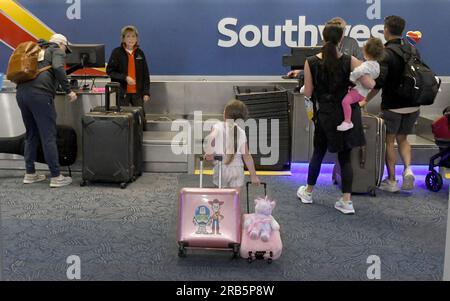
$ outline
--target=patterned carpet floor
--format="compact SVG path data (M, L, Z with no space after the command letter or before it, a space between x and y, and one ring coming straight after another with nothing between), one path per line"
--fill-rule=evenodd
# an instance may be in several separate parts
M66 280L67 257L74 254L81 258L81 280L338 280L367 280L367 256L376 255L381 258L381 280L442 280L448 201L448 182L438 194L427 191L421 177L417 178L417 186L413 192L392 194L379 191L377 197L353 196L356 215L346 216L336 211L333 206L339 195L338 187L332 185L328 175L321 176L314 196L315 204L301 205L295 194L297 187L305 182L305 173L279 177L262 177L268 184L269 196L278 201L273 214L281 225L284 248L281 258L270 265L261 261L249 264L243 259L232 260L229 252L190 252L186 258L179 258L176 240L178 190L182 187L197 187L198 176L183 174L145 174L125 190L109 185L79 187L80 174L74 173L74 185L59 189L49 189L48 182L26 185L21 184L23 172L2 170L0 174L1 238L3 261L3 280ZM251 197L260 192L255 189Z

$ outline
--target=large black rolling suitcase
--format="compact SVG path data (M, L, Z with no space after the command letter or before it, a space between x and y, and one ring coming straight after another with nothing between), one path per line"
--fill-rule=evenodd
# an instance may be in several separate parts
M144 109L140 107L123 106L118 108L116 107L110 107L110 109L106 109L106 102L104 107L100 106L92 109L92 112L97 112L114 111L125 112L133 114L134 120L134 138L134 153L135 177L141 176L143 172L143 132L145 124L145 120Z
M90 182L120 183L120 188L125 188L127 184L135 180L135 161L134 157L135 135L135 118L131 112L110 111L109 106L111 91L119 92L120 87L118 83L109 83L105 86L106 94L106 111L102 112L90 112L85 114L82 118L82 141L83 159L82 178L81 187Z
M385 154L385 143L386 131L383 119L371 114L363 113L362 118L363 127L366 141L366 145L361 147L357 147L352 150L351 157L353 174L352 193L369 193L374 197L376 194L376 189L381 183L384 170ZM339 163L334 166L332 178L335 184L341 184L341 177Z

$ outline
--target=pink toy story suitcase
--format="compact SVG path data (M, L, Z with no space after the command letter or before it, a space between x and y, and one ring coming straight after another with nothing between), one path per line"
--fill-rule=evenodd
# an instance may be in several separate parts
M240 256L243 258L247 258L248 262L250 263L257 259L266 259L268 263L272 263L272 261L277 259L281 256L282 250L282 243L279 230L272 230L269 240L270 241L264 242L260 239L251 239L246 229L242 226L242 236L240 250ZM249 185L252 182L247 182L247 214L243 214L243 221L252 214L249 213ZM261 183L264 187L265 195L267 195L266 190L266 183Z
M233 251L233 257L236 258L239 253L239 247L241 239L241 212L238 191L235 189L221 189L221 165L219 169L219 188L202 188L203 176L203 157L200 160L200 188L184 188L180 190L179 205L178 236L179 253L177 254L181 257L186 257L186 249L200 249L229 250ZM219 160L220 166L222 163L222 157L217 155L214 159Z

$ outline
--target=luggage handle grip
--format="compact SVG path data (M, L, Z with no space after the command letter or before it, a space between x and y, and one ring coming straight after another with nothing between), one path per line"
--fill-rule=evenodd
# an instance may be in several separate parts
M222 188L222 164L223 156L219 155L214 155L214 160L220 161L219 162L219 189ZM203 163L204 159L203 155L201 156L200 157L200 181L199 185L201 189L203 186Z
M110 111L110 96L112 92L111 93L112 89L115 93L116 91L116 102L117 112L120 112L119 94L120 90L120 84L117 82L110 82L105 85L105 111Z
M366 148L365 146L361 146L359 151L360 155L360 166L363 170L364 169L366 161L366 157L367 153Z
M214 160L221 161L223 160L223 156L221 155L214 155ZM202 156L200 156L200 161L204 161L204 157Z
M247 213L250 213L249 208L249 185L253 183L249 181L247 181L246 184L246 189L247 193L246 191L247 201ZM260 182L260 185L263 185L264 189L264 195L267 196L267 183L265 182Z

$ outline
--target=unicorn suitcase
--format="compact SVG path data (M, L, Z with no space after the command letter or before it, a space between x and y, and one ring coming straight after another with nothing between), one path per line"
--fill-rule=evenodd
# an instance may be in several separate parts
M203 161L201 158L200 163L200 188L185 188L181 189L179 199L179 213L177 238L179 249L178 255L185 258L187 249L201 249L224 250L232 251L234 259L238 256L241 237L241 214L239 197L237 189L221 189L221 174L219 174L219 188L202 188L203 170ZM221 157L217 157L219 164L222 164Z
M251 239L247 229L244 227L242 227L241 243L240 250L240 256L247 259L249 263L253 262L255 260L259 259L263 260L267 260L268 263L272 263L272 261L277 259L281 256L282 250L282 243L280 234L280 230L272 230L269 239L265 242L260 239ZM247 182L247 213L249 214L244 214L243 218L244 224L247 219L252 218L252 214L249 213L249 192L248 190L250 182ZM267 197L266 188L266 183L260 183L264 186L265 194Z

